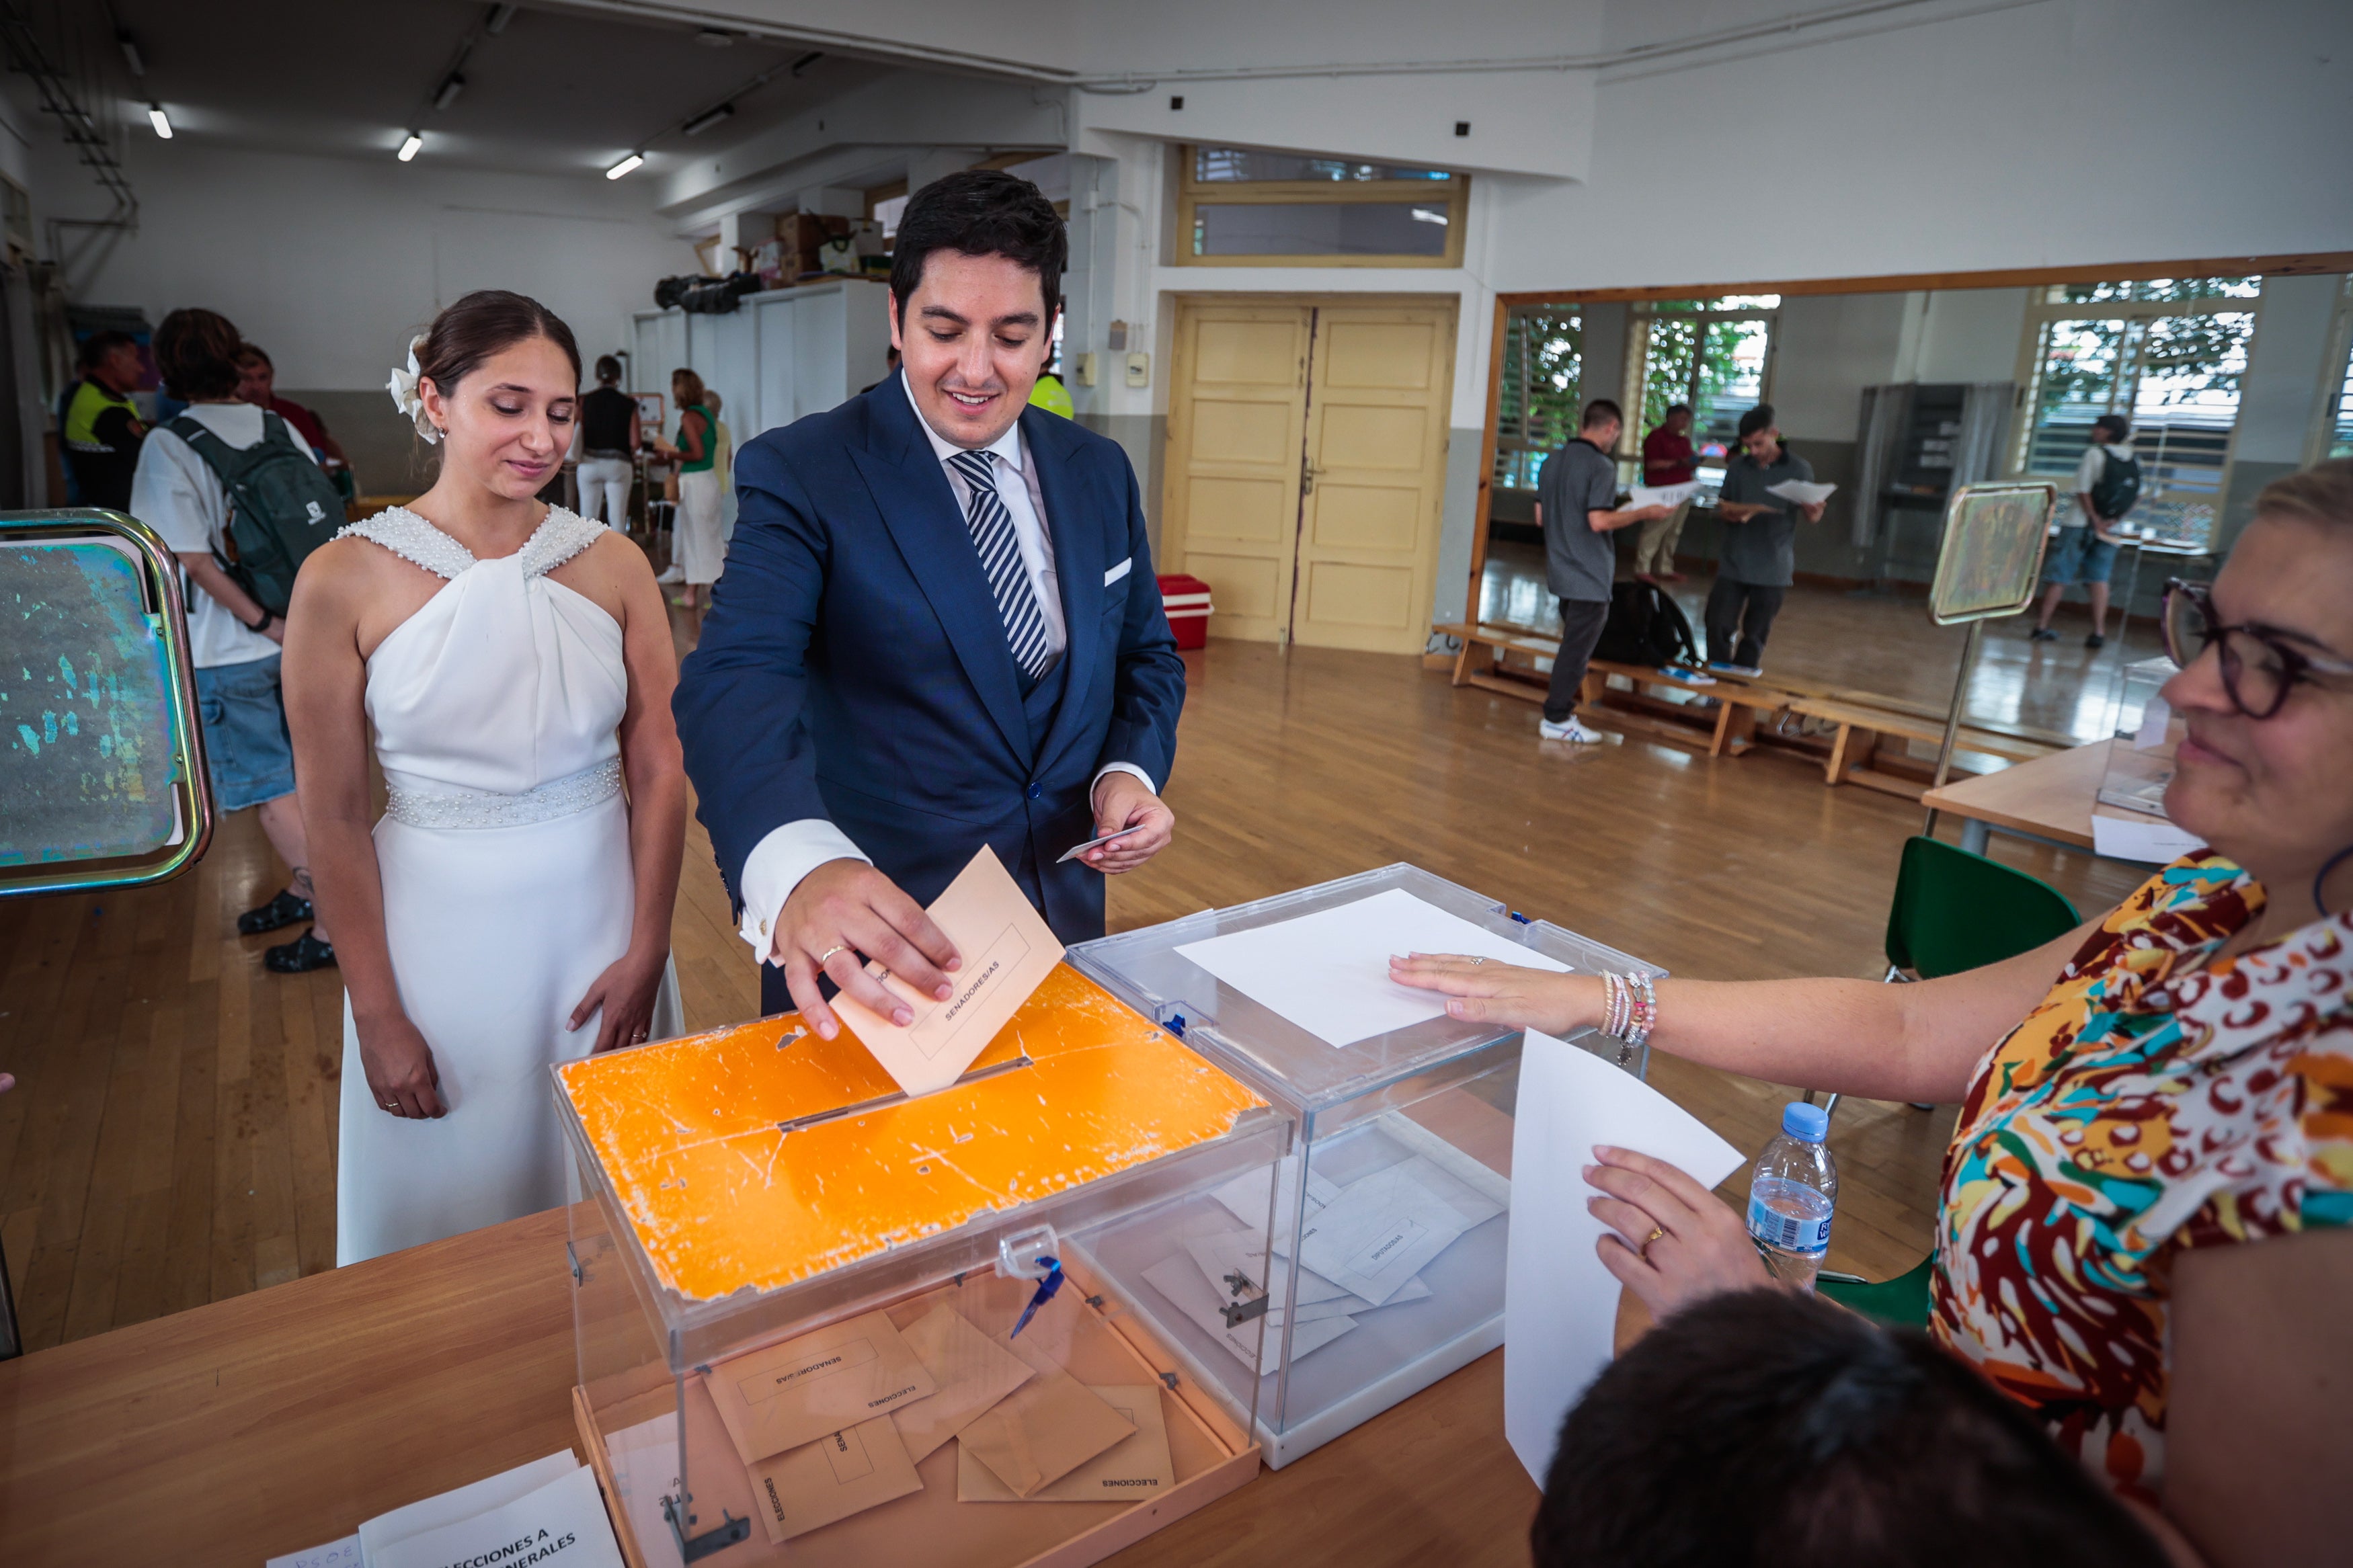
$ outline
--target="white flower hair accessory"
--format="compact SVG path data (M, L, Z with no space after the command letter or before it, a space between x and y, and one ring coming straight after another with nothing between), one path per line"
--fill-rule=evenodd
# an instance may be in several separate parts
M421 333L411 339L406 366L393 368L386 388L400 413L412 421L419 437L429 444L438 443L442 434L428 418L417 389L420 374L417 353L427 341L427 335Z

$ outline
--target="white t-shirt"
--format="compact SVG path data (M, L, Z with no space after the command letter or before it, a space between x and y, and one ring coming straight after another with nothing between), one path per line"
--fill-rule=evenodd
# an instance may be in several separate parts
M2095 442L2087 446L2082 458L2074 479L2073 494L2088 495L2095 491L2107 471L2106 454L2112 454L2118 458L2132 458L2133 452L2128 442L2118 441L2103 444ZM2065 521L2066 526L2084 526L2086 521L2080 504L2073 507Z
M223 542L228 521L227 496L219 479L195 450L164 425L157 425L142 444L132 490L131 514L154 530L174 552L227 552ZM201 668L254 661L280 653L280 645L247 626L183 573L193 666ZM185 413L236 450L252 447L265 436L264 411L252 404L237 403L192 405ZM317 460L290 423L285 426L298 448Z

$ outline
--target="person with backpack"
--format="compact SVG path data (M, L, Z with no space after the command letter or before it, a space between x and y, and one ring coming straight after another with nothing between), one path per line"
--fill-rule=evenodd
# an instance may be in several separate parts
M332 941L317 917L280 686L280 647L294 576L310 552L333 537L344 521L341 500L311 453L280 416L239 398L241 335L233 324L209 310L183 309L165 317L152 342L161 374L191 406L146 435L132 480L131 511L162 537L182 563L189 640L216 810L225 814L255 808L271 846L290 869L289 880L269 900L237 917L240 935L259 934L308 921L311 926L293 942L267 949L264 964L277 973L302 973L335 963Z
M2069 585L2083 584L2089 599L2094 625L2084 645L2094 651L2104 647L2110 576L2122 540L2115 530L2137 500L2141 480L2139 463L2129 444L2130 424L2125 416L2110 413L2095 420L2075 477L2074 498L2083 521L2061 527L2046 558L2044 578L2047 587L2031 641L2055 641L2059 636L2051 624Z
M1623 426L1620 407L1611 399L1597 398L1585 406L1577 437L1546 458L1539 472L1535 520L1546 542L1548 585L1558 598L1564 633L1551 675L1539 731L1541 740L1589 743L1600 741L1602 735L1580 724L1574 715L1586 669L1609 618L1616 565L1614 531L1666 517L1673 510L1662 505L1618 508L1618 471L1612 453Z

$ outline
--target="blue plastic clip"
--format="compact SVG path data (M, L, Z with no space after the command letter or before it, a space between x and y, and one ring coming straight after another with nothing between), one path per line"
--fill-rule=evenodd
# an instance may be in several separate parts
M1509 912L1509 917L1513 921L1523 924L1533 924L1532 919L1515 910Z
M1048 1270L1008 1339L1018 1336L1039 1308L1053 1298L1062 1285L1065 1276L1058 1259L1049 1257L1041 1257L1038 1260L1048 1265Z

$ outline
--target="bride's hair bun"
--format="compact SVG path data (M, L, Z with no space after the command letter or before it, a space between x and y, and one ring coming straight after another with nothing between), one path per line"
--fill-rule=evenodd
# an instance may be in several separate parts
M430 379L445 396L491 356L534 337L546 337L563 350L571 364L576 387L582 360L572 331L562 319L535 300L507 290L480 290L465 295L440 312L415 348L418 379Z

